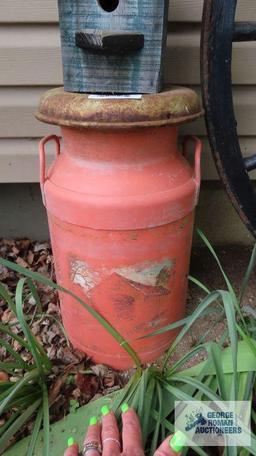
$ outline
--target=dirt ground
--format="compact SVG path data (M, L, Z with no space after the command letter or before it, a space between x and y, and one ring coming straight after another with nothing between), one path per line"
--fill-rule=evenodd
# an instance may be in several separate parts
M221 272L214 258L206 247L192 249L190 274L201 282L212 291L219 289L227 289ZM230 281L237 293L239 293L240 287L251 256L252 248L237 246L229 246L225 247L214 248ZM217 314L212 314L203 318L196 324L195 324L190 332L184 339L178 348L174 357L174 360L178 359L182 354L184 354L195 345L199 337L208 332L207 340L218 340L222 334L225 324L222 316L221 321ZM186 311L189 316L196 308L200 301L205 295L199 288L190 282L189 285ZM243 306L249 306L256 310L256 267L250 279L243 301ZM203 354L197 355L193 360L193 364L204 358Z
M215 249L225 271L234 287L238 291L249 262L252 250L253 248L236 246L228 246L224 248L220 247ZM208 249L203 247L192 250L191 267L191 274L200 280L212 290L218 289L225 286L223 278L214 259ZM245 295L244 304L256 305L256 270L254 270L247 291ZM197 303L196 300L197 296L195 287L191 287L191 290L188 302L188 309L192 310Z
M247 247L229 246L224 248L222 247L216 248L215 250L220 260L224 270L236 292L239 293L242 281L248 266L253 248ZM203 247L192 251L190 274L199 280L211 290L223 289L227 288L222 275L216 262L209 250ZM256 267L253 272L244 296L243 303L244 306L250 306L256 309ZM189 288L187 306L187 312L189 313L194 310L203 294L195 285L190 284ZM206 320L211 324L211 318L207 317Z

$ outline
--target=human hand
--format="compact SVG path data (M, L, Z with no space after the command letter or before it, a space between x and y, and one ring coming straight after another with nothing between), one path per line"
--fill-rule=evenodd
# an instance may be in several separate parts
M121 438L116 418L113 412L109 410L107 406L102 408L102 424L99 424L96 417L91 418L89 427L85 438L82 456L98 456L102 453L102 456L144 456L141 428L138 416L134 410L130 408L127 404L123 404L122 409L122 417L123 429ZM167 438L161 445L153 456L177 456L181 450L181 446L176 445L176 435ZM69 448L65 451L64 456L79 456L79 447L71 439Z

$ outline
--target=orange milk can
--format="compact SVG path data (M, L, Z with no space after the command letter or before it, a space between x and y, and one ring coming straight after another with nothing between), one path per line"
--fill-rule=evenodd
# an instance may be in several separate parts
M195 146L195 159L192 167L177 147L178 124L193 120L200 116L201 108L197 95L190 89L178 88L158 94L119 98L68 93L60 89L51 90L42 97L36 117L41 121L61 126L62 139L56 136L45 137L40 144L40 176L43 199L47 212L58 283L73 292L95 309L120 332L136 351L143 363L153 361L167 349L175 334L170 332L145 339L138 338L184 317L188 275L195 209L199 195L201 142L195 137L188 138ZM131 358L103 327L76 301L66 294L60 293L61 309L64 326L73 345L88 354L96 362L106 364L118 369L125 369L133 365ZM45 144L51 140L56 141L56 158L49 170L45 171Z

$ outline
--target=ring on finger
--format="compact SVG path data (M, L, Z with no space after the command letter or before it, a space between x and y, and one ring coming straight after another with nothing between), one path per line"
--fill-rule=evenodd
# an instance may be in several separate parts
M85 456L88 452L92 450L97 451L101 456L102 452L102 448L100 444L96 441L92 441L85 443L83 448L82 455L83 456Z
M120 448L121 448L121 444L120 444L119 440L118 440L114 438L109 437L109 438L104 439L103 442L103 446L106 442L111 441L117 443Z

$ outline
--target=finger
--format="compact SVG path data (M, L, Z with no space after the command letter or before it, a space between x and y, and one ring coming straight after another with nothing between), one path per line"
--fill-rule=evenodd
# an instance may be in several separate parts
M103 417L102 418L102 438L103 452L103 456L120 456L121 452L120 436L116 418L113 412L109 411L108 407L104 407L102 410Z
M161 445L155 453L154 456L176 456L180 454L182 449L185 445L186 443L185 436L181 433L177 432L174 436L169 436Z
M122 414L123 430L122 434L123 444L123 455L128 456L144 456L144 452L143 448L141 428L138 416L134 410L129 408L125 403L122 408L123 412Z
M64 456L78 456L79 448L77 444L74 444L66 450L64 454Z
M98 445L99 448L101 448L101 426L98 422L97 417L92 417L90 420L88 429L85 437L84 444L84 445L89 444L93 444ZM87 456L99 456L99 451L96 450L98 449L92 449L87 451Z

